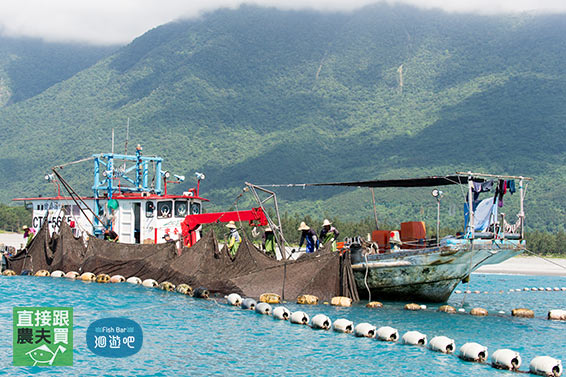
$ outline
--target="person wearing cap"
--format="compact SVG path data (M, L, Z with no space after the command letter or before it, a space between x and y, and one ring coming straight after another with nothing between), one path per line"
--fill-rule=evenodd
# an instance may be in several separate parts
M164 239L166 243L175 243L175 242L171 237L168 232L163 236L163 240Z
M22 229L24 232L23 237L28 240L27 241L25 247L26 248L28 248L30 245L32 241L35 234L33 230L26 225L25 224L22 228Z
M271 257L275 257L275 245L276 243L274 233L272 229L269 226L264 229L263 240L263 248L265 251L266 255L270 256Z
M321 230L320 235L321 244L326 245L329 241L332 246L332 251L337 251L337 247L336 240L339 235L339 231L334 227L333 227L331 222L327 219L324 219Z
M306 240L306 253L312 253L318 249L319 243L317 237L316 232L309 227L305 222L301 222L300 226L298 228L299 231L301 231L301 236L299 244L299 251L302 246Z
M241 239L234 221L231 221L225 226L230 229L228 244L229 253L233 258L236 254L238 249L241 242Z

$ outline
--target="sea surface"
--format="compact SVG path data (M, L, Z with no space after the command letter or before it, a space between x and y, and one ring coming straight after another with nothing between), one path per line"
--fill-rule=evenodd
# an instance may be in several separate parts
M249 375L319 375L456 376L514 376L512 372L497 370L488 365L461 361L455 356L432 352L426 348L378 341L330 331L316 330L227 305L224 299L200 300L178 294L127 284L101 284L53 278L19 276L0 278L0 375L58 374L82 376L117 376L144 375L148 376ZM473 275L469 285L460 285L457 289L483 292L452 295L449 304L467 311L473 307L484 307L491 313L488 317L474 317L467 314L449 314L437 312L438 304L428 304L426 310L415 312L404 311L402 303L384 302L384 309L367 309L360 303L350 308L339 308L326 305L302 306L291 303L284 304L292 311L303 310L311 316L322 312L332 319L347 318L357 323L368 322L377 326L394 326L401 334L410 330L417 330L429 336L444 335L455 339L457 349L466 342L476 342L488 347L489 353L501 348L509 348L519 352L524 360L520 370L527 371L530 360L536 356L547 355L566 361L566 322L549 321L544 318L550 309L566 309L566 292L509 292L509 289L566 287L566 277L552 277L497 275ZM12 367L12 310L13 306L72 306L74 310L74 367ZM93 321L107 317L127 317L139 323L144 331L144 343L140 352L127 358L107 358L95 355L86 346L86 330ZM519 306L535 310L536 319L512 318L510 310Z

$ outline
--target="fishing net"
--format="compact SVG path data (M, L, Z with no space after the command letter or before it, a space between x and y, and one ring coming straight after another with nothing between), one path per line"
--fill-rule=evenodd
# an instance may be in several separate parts
M54 233L52 237L49 234L48 227L49 223L45 220L42 226L36 235L32 240L28 248L21 250L14 256L7 258L7 268L13 270L18 274L27 271L34 273L43 269L52 272L56 270L69 271L78 269L82 262L86 250L82 238L75 238L72 230L66 222L62 222L58 233Z
M231 257L226 246L220 249L213 231L208 233L190 248L186 248L179 254L175 243L169 243L153 245L115 243L91 237L85 249L82 239L75 239L70 228L65 222L61 227L60 232L50 237L46 227L42 227L26 253L21 252L8 260L8 267L19 273L26 268L34 272L40 269L101 273L112 275L122 275L127 278L135 276L143 280L151 278L159 282L168 281L176 285L184 283L196 288L203 287L214 293L226 294L238 293L244 296L257 297L264 293L277 293L286 299L293 300L298 296L304 294L316 295L322 300L329 300L335 296L347 296L356 301L358 297L348 254L341 255L330 250L330 244L315 253L303 255L296 260L278 261L266 255L244 236L235 257Z

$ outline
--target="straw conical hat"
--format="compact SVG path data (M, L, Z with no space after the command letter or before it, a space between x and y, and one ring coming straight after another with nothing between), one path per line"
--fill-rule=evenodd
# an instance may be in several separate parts
M226 227L231 229L235 229L237 228L234 221L230 221L226 226Z
M305 230L309 230L310 228L305 222L301 222L300 226L298 228L299 231Z
M264 229L266 233L267 232L272 232L272 230L269 226Z
M327 219L324 219L322 226L324 227L325 226L329 226L333 224Z

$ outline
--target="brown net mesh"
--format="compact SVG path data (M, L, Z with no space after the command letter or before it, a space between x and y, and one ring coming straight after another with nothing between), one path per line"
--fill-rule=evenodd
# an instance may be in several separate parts
M56 270L68 271L77 270L82 263L86 249L83 242L82 238L77 239L73 235L72 230L66 222L62 222L60 228L59 233L54 233L52 237L49 236L48 223L46 220L32 241L29 247L20 251L15 255L7 259L7 268L11 269L20 275L24 270L33 273L43 269L52 272Z
M123 244L106 241L91 237L85 250L82 239L74 239L71 229L64 223L59 233L50 238L45 226L41 229L29 249L27 255L18 254L9 260L8 267L19 273L24 269L29 269L34 272L40 269L99 273L129 277L136 276L143 280L150 278L159 282L169 281L175 284L186 283L194 288L204 287L211 292L224 294L237 293L246 296L257 297L264 293L276 293L289 300L294 300L298 296L304 294L316 295L322 300L329 300L335 296L347 296L356 301L358 297L348 254L342 256L336 252L332 252L329 245L312 254L304 255L294 261L278 261L267 256L244 237L234 258L230 256L226 247L220 250L213 230L207 234L190 248L185 248L180 256L174 243L159 244L155 245Z

